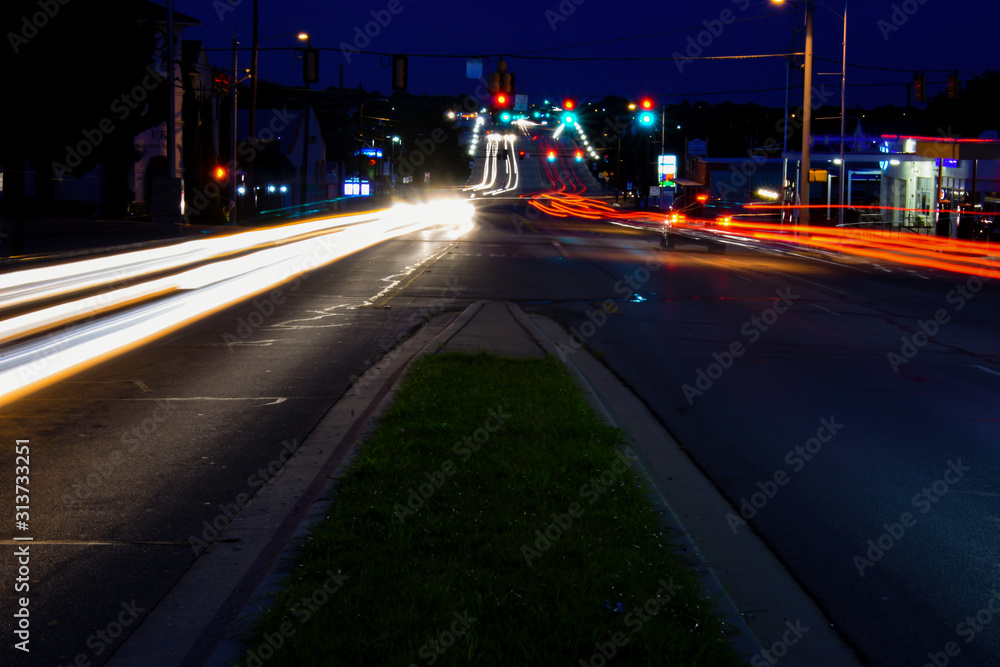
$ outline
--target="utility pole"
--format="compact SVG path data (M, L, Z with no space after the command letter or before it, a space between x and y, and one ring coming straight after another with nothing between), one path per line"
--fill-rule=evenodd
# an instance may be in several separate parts
M845 219L845 211L844 200L846 184L845 181L845 140L846 116L846 64L847 42L847 0L845 0L843 23L843 46L841 80L841 121L840 162L840 190L838 202L839 204L839 226L843 227Z
M238 216L241 220L245 215L245 211L241 211L241 206L237 203L246 200L239 197L236 178L237 170L238 113L237 95L238 75L238 42L236 33L234 32L232 42L233 73L230 83L230 94L232 110L231 119L231 150L232 160L229 174L231 185L231 195L234 206L231 212L230 224L235 224Z
M248 136L253 143L256 131L257 88L258 70L259 34L258 11L258 0L253 0L252 9L252 50L250 67L251 89L250 93L251 97L248 124ZM246 170L246 183L249 194L249 200L251 204L252 217L256 211L256 192L253 169L253 161L249 160ZM234 71L233 85L235 86L239 74Z
M806 0L806 25L805 46L802 141L799 198L800 207L799 224L808 225L810 221L809 199L810 181L809 177L810 165L812 106L813 33L814 0Z

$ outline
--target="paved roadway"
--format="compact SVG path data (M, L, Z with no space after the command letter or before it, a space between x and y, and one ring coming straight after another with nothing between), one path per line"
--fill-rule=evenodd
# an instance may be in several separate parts
M645 401L736 508L744 505L749 527L734 515L717 517L737 530L757 530L828 613L834 623L873 665L926 664L932 655L961 665L1000 664L1000 639L989 623L1000 606L997 582L998 470L1000 359L995 329L1000 307L995 285L955 274L732 247L722 256L690 244L670 253L658 250L655 235L575 220L536 220L520 234L512 234L517 219L499 211L477 235L483 252L450 253L435 265L437 275L457 275L470 285L470 297L517 299L525 309L554 317L581 339ZM614 301L617 313L603 318L605 300ZM496 284L501 276L509 277L506 289Z
M748 527L722 515L717 520L759 531L871 665L926 664L929 654L953 653L950 664L997 665L1000 641L992 622L997 603L997 460L1000 359L996 345L997 289L954 274L735 247L718 256L694 245L660 252L655 235L599 222L547 219L508 204L480 211L479 228L457 243L427 234L389 241L310 274L236 346L225 342L258 307L242 304L1 409L6 437L32 440L32 652L29 664L68 664L79 656L101 665L134 625L192 563L190 541L242 494L256 490L285 447L294 447L359 373L417 323L423 313L460 310L476 300L511 300L575 329L595 353L641 397L737 508L743 498L757 506ZM902 347L939 310L948 318L919 350ZM7 540L0 562L5 581L14 570L13 545ZM5 592L0 626L11 637L10 597ZM0 467L13 470L13 448L2 448ZM0 513L11 514L11 498L3 498ZM893 367L890 353L912 358Z
M206 536L206 523L228 523L224 510L261 487L309 432L352 381L430 315L441 311L455 296L455 286L426 276L427 299L408 298L409 308L398 308L384 292L424 260L452 245L448 234L428 231L380 244L286 285L275 303L266 294L215 315L163 339L0 408L5 437L12 446L0 448L0 468L14 475L14 438L31 440L31 651L26 657L4 644L4 664L68 664L78 658L101 665L146 611L152 607L194 560L191 539ZM0 557L4 586L0 627L5 638L12 637L11 576L16 572L15 547L7 534ZM0 498L0 512L13 519L13 496Z

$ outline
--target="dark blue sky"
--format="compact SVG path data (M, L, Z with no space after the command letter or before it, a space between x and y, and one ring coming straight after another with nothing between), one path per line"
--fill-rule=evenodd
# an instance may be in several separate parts
M597 99L609 94L631 97L648 94L668 103L690 100L753 102L776 107L784 106L785 62L783 58L673 62L646 59L679 55L732 56L791 52L794 28L801 28L803 11L793 12L790 1L778 6L769 0L710 0L703 2L599 2L595 0L513 0L445 2L414 0L368 0L348 3L260 0L261 47L290 47L260 54L261 78L289 85L301 84L301 62L293 59L294 33L304 29L312 35L313 46L322 48L320 87L336 86L341 63L346 87L390 92L390 72L378 56L342 52L343 44L381 53L409 53L409 92L416 94L456 94L473 92L477 82L465 78L466 59L424 55L489 56L491 71L498 55L507 54L509 70L516 73L517 92L530 95L530 101L573 95L582 100ZM947 70L957 69L963 81L988 69L1000 69L1000 3L993 0L852 0L848 7L848 107L906 103L905 85L916 69L928 70L926 85L931 96L943 88ZM243 46L250 46L252 0L175 0L175 8L202 21L204 27L187 30L185 38L203 40L209 48L229 48L234 27ZM816 56L815 72L835 72L835 76L816 75L816 85L825 84L835 105L839 100L843 0L829 0L816 6ZM792 102L801 104L801 83L793 76ZM229 67L231 55L213 52L211 61ZM595 58L599 60L545 60L541 57ZM249 54L242 52L239 66L248 66ZM635 58L629 61L614 61L609 58Z

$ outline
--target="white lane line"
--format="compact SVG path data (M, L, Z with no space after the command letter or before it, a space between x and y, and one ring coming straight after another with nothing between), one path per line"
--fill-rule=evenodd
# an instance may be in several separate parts
M817 304L809 304L816 308L837 316L840 316L840 314L833 311Z
M981 366L977 365L973 365L973 367L983 371L989 374L991 374L1000 377L1000 372L995 371L991 369Z
M174 401L256 401L266 400L271 402L264 403L256 407L261 407L280 404L287 401L289 397L272 397L265 396L261 397L174 397L152 398L126 398L117 400L124 401L169 402Z
M569 258L569 256L563 249L560 243L552 241L552 244L556 249L559 254L564 258Z

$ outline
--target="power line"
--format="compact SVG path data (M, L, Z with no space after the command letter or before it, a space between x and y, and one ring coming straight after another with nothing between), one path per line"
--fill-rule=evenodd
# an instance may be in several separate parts
M504 54L505 57L529 60L566 61L570 62L583 61L653 62L676 61L684 62L700 60L733 60L775 58L781 58L804 55L800 52L791 53L759 54L746 54L719 56L639 57L612 57L590 56L573 57L521 55L515 54ZM409 58L467 59L472 58L489 58L489 55L410 53L401 54L393 53L350 49L351 55L368 55L391 58L395 55L404 55ZM273 51L296 50L300 47L260 47L257 51ZM314 47L314 50L342 53L343 49L335 47ZM207 52L232 52L232 48L203 48ZM252 47L239 47L237 51L249 51Z
M523 52L514 55L519 57L552 51L595 46L599 45L665 35L667 34L697 30L705 30L705 24L697 24L699 25L682 28L679 28L640 35L611 39L579 44L554 47ZM776 14L764 15L737 20L730 23L741 23L776 16Z

